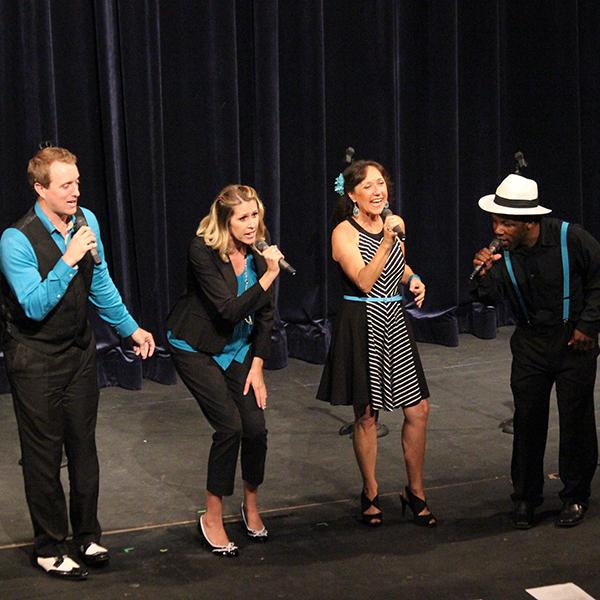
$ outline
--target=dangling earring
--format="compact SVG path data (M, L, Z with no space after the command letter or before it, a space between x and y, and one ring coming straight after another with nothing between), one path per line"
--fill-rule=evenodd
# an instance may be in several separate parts
M359 210L357 205L354 201L353 204L353 206L352 213L354 217L357 217L359 214Z

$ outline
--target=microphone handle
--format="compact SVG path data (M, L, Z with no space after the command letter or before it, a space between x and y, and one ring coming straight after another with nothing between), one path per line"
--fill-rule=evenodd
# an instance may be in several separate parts
M296 275L296 269L289 264L285 259L280 259L278 263L281 269L286 271L292 275ZM255 245L258 250L262 252L269 246L264 240L259 240Z
M473 280L479 272L480 272L484 265L482 264L476 266L472 272L469 277L469 280Z
M493 253L496 253L500 248L501 244L498 239L494 239L487 248ZM483 267L484 263L476 266L473 270L469 277L469 280L473 280Z
M89 252L95 265L100 265L102 261L100 256L96 248L93 248L89 250Z
M280 268L286 271L292 275L296 275L296 269L289 264L285 259L281 259L280 261L279 259L279 264Z
M400 225L396 225L393 229L393 230L397 235L401 242L405 241L405 234ZM392 211L388 208L384 208L384 209L381 214L381 217L384 222L387 218L387 217L393 215Z
M89 252L95 265L101 265L102 260L96 248L89 249ZM81 214L76 217L76 228L78 229L82 226L88 226L87 220L83 214Z

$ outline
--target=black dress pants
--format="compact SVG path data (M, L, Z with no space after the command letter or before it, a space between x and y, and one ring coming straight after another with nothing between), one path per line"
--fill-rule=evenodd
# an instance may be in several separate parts
M85 350L73 346L57 357L43 354L15 340L10 340L5 349L7 372L11 388L21 446L25 492L34 530L34 549L38 556L54 556L65 552L64 542L68 534L68 517L66 501L60 477L63 444L67 456L70 489L69 510L74 540L78 545L100 540L101 530L97 517L99 474L95 437L99 391L96 376L96 352L94 339Z
M550 395L553 384L556 384L560 431L559 446L559 475L564 486L560 494L562 500L587 505L591 490L591 482L594 475L598 459L598 451L593 396L598 348L587 351L576 351L567 345L574 327L567 323L543 332L518 326L511 339L512 361L511 385L515 404L513 450L511 472L514 490L512 497L515 501L524 500L536 505L542 504L543 496L544 474L544 455L547 437Z
M234 361L224 372L210 355L200 352L188 352L172 348L172 354L177 372L198 403L207 420L215 431L209 455L207 478L207 491L219 496L233 495L236 466L241 443L241 457L242 479L255 488L263 482L267 447L267 431L265 425L264 411L257 406L252 387L246 396L243 395L244 384L252 362L252 355L249 351L243 365Z

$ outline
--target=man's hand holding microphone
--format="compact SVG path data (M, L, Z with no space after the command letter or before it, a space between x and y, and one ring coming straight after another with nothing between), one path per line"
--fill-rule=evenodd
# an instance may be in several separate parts
M480 250L476 253L473 259L473 266L474 268L470 276L470 280L472 280L478 275L481 277L485 275L492 267L494 263L502 257L499 251L501 247L501 242L497 239L493 239L487 247Z

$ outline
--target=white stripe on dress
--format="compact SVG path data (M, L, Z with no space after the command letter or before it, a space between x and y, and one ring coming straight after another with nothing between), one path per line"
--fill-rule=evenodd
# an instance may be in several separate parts
M367 302L366 307L368 334L368 365L371 405L373 409L390 411L416 402L421 399L421 392L401 302ZM380 276L367 296L372 297L391 297L402 293L401 281L405 266L405 260L399 243L395 243ZM359 230L359 250L365 263L370 262L381 244L381 240L376 240Z

